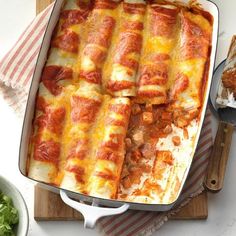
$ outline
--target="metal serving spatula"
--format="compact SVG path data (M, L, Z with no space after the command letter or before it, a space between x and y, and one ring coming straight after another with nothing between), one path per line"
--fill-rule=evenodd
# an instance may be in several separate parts
M205 181L205 186L209 191L213 192L217 192L221 190L223 186L224 179L226 168L229 153L230 149L233 131L236 126L236 109L231 107L219 108L216 102L217 95L219 86L225 63L225 59L216 69L213 76L212 87L211 86L210 97L212 106L218 114L219 118L219 123L217 132L214 143L213 149L210 157L209 164Z

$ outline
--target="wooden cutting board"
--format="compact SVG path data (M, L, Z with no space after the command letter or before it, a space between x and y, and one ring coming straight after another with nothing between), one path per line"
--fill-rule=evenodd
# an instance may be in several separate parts
M70 207L63 203L59 195L44 189L38 185L35 186L34 212L34 216L35 220L40 221L47 221L70 220L83 220L83 216L79 213ZM207 219L208 213L207 192L203 192L203 193L193 199L175 215L171 217L171 219L180 220L186 219L190 220L197 219Z
M60 198L60 196L47 190L43 189L37 185L35 187L34 216L35 220L43 221L66 220L81 220L83 219L82 215L65 204L64 204ZM208 215L208 210L207 195L206 191L197 197L191 200L189 204L182 208L176 215L171 217L171 219L206 219ZM36 13L38 14L50 4L53 0L36 0Z

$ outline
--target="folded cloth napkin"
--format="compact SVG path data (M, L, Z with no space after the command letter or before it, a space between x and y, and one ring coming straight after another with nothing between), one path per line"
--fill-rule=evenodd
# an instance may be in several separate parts
M212 144L211 121L211 115L209 109L208 109L206 114L202 131L195 156L194 157L189 176L179 199L176 204L175 208L167 212L156 212L136 211L130 210L123 214L109 217L105 217L99 220L97 225L103 234L109 236L123 236L146 235L150 235L158 229L164 222L168 220L168 217L174 214L190 201L193 197L199 194L204 190L203 186L203 182L208 162L208 158L211 151ZM4 98L8 101L10 106L15 110L17 114L23 114L32 77L36 61L42 40L53 5L51 5L35 18L23 33L10 51L6 55L0 63L0 90L3 94Z

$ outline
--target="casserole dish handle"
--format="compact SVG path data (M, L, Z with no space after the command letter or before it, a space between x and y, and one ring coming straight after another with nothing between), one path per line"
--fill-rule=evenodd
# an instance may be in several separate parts
M68 205L78 211L83 215L84 219L84 227L87 228L94 228L95 225L97 220L102 217L107 216L113 215L120 214L128 210L129 206L129 204L125 204L120 207L116 208L100 207L96 203L94 199L92 205L88 205L84 203L81 203L71 199L64 190L60 190L60 195L62 200Z

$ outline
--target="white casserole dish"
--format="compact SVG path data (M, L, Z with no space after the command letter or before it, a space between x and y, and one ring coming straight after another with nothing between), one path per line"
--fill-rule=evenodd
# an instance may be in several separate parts
M60 193L63 201L83 214L85 219L85 227L94 227L96 220L103 216L119 214L122 213L128 209L155 211L167 211L173 207L180 194L188 174L192 162L189 163L175 201L170 204L147 204L105 199L88 196L86 195L65 190L37 181L44 187L53 192ZM19 160L19 168L22 174L28 178L26 174L26 167L28 152L28 145L31 132L35 106L35 100L42 71L46 60L52 34L58 20L61 7L64 1L65 0L56 0L47 27L36 65L31 85L28 99L25 114L20 145ZM216 5L210 1L206 0L199 0L198 3L200 3L203 9L209 12L214 18L212 37L212 49L210 59L209 71L205 91L205 96L201 112L201 117L194 147L194 151L195 151L200 134L207 105L213 71L215 59L218 33L218 9ZM68 197L92 203L92 206L72 200ZM106 206L114 207L110 208L99 207L100 204ZM183 3L188 3L188 0L182 0Z

